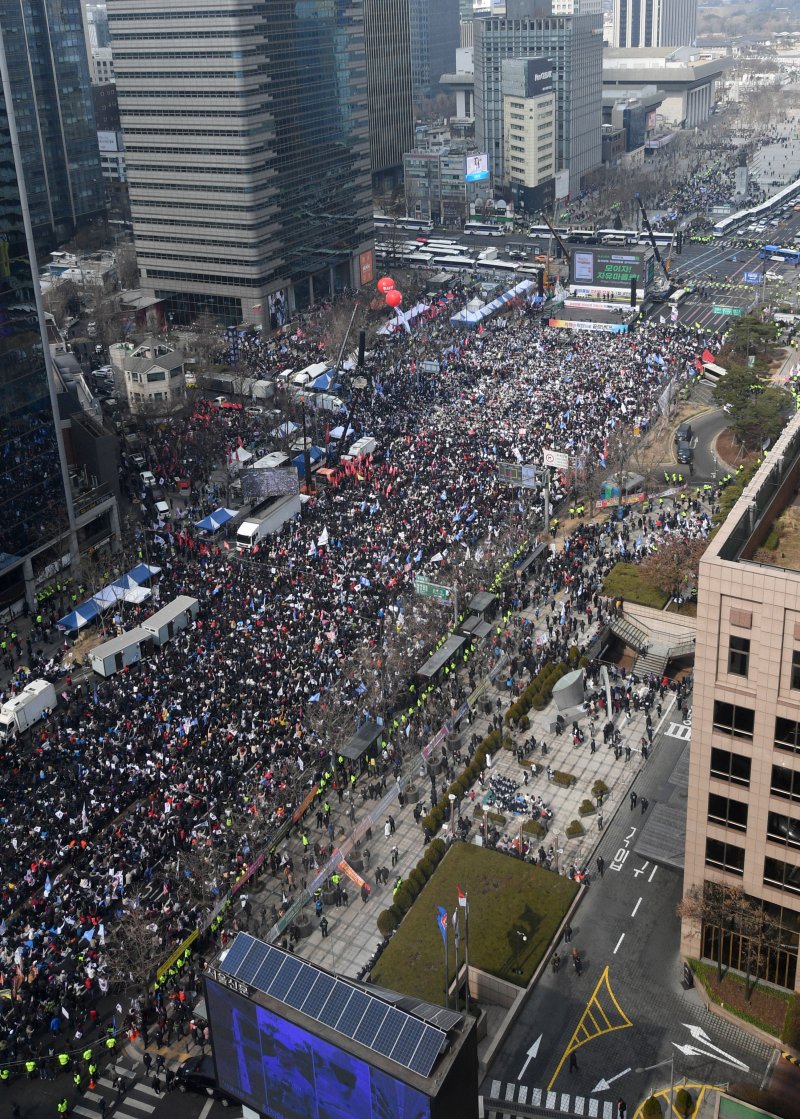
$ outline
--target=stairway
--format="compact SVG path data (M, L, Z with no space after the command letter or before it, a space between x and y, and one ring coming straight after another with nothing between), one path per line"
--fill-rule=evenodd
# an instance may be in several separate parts
M650 643L650 638L646 632L622 615L613 615L609 620L609 629L630 648L637 652L644 650Z
M646 651L638 656L633 667L633 673L641 678L651 673L660 678L664 673L670 659L671 649L666 645L653 644Z

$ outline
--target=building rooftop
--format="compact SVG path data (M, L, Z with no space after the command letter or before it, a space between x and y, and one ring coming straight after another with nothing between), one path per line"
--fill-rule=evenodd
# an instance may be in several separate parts
M743 564L748 563L800 573L800 414L794 416L744 491L726 520L712 540L703 560L718 560Z

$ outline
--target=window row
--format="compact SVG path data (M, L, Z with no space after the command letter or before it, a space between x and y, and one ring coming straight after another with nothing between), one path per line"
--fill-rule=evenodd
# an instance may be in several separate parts
M749 663L751 652L751 639L735 634L730 636L728 651L728 662L727 669L729 674L747 677L749 672ZM790 689L795 690L800 690L800 650L796 649L792 651L790 682Z
M747 803L712 792L708 798L708 821L734 830L747 831L749 807ZM800 820L770 810L768 814L767 831L767 838L794 848L800 848Z
M742 876L744 871L745 852L743 848L727 842L708 837L706 841L705 860L706 865L736 876ZM763 871L763 883L793 893L800 894L800 867L795 863L789 863L769 856L764 858Z

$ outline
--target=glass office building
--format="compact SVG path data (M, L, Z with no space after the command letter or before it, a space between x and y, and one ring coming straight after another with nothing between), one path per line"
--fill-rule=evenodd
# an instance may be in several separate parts
M337 290L373 280L372 237L363 0L198 0L185 7L154 0L109 0L108 11L121 120L124 133L133 224L142 284L165 300L176 321L190 321L206 311L219 321L278 325L289 307L304 306Z
M45 359L45 341L34 300L31 263L23 222L23 203L18 184L18 163L15 159L3 85L0 88L0 609L24 596L30 555L55 541L57 551L70 552L71 517ZM0 32L0 57L3 49L3 36Z
M46 254L73 235L75 230L104 215L105 207L80 0L0 0L0 25L4 33L30 212L38 254Z

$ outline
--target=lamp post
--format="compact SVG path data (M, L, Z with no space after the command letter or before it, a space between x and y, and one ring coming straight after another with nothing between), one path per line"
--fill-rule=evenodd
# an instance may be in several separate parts
M450 826L451 834L455 835L455 807L456 797L454 793L450 793L448 798L450 806Z
M651 1066L637 1067L635 1071L638 1073L642 1073L660 1068L668 1064L670 1065L670 1115L674 1110L674 1051L669 1058Z
M484 847L488 846L488 808L485 806L483 806L483 820L484 842Z
M527 943L527 936L522 930L515 930L516 968L515 966L514 973L518 975L521 974L520 959L521 944Z

